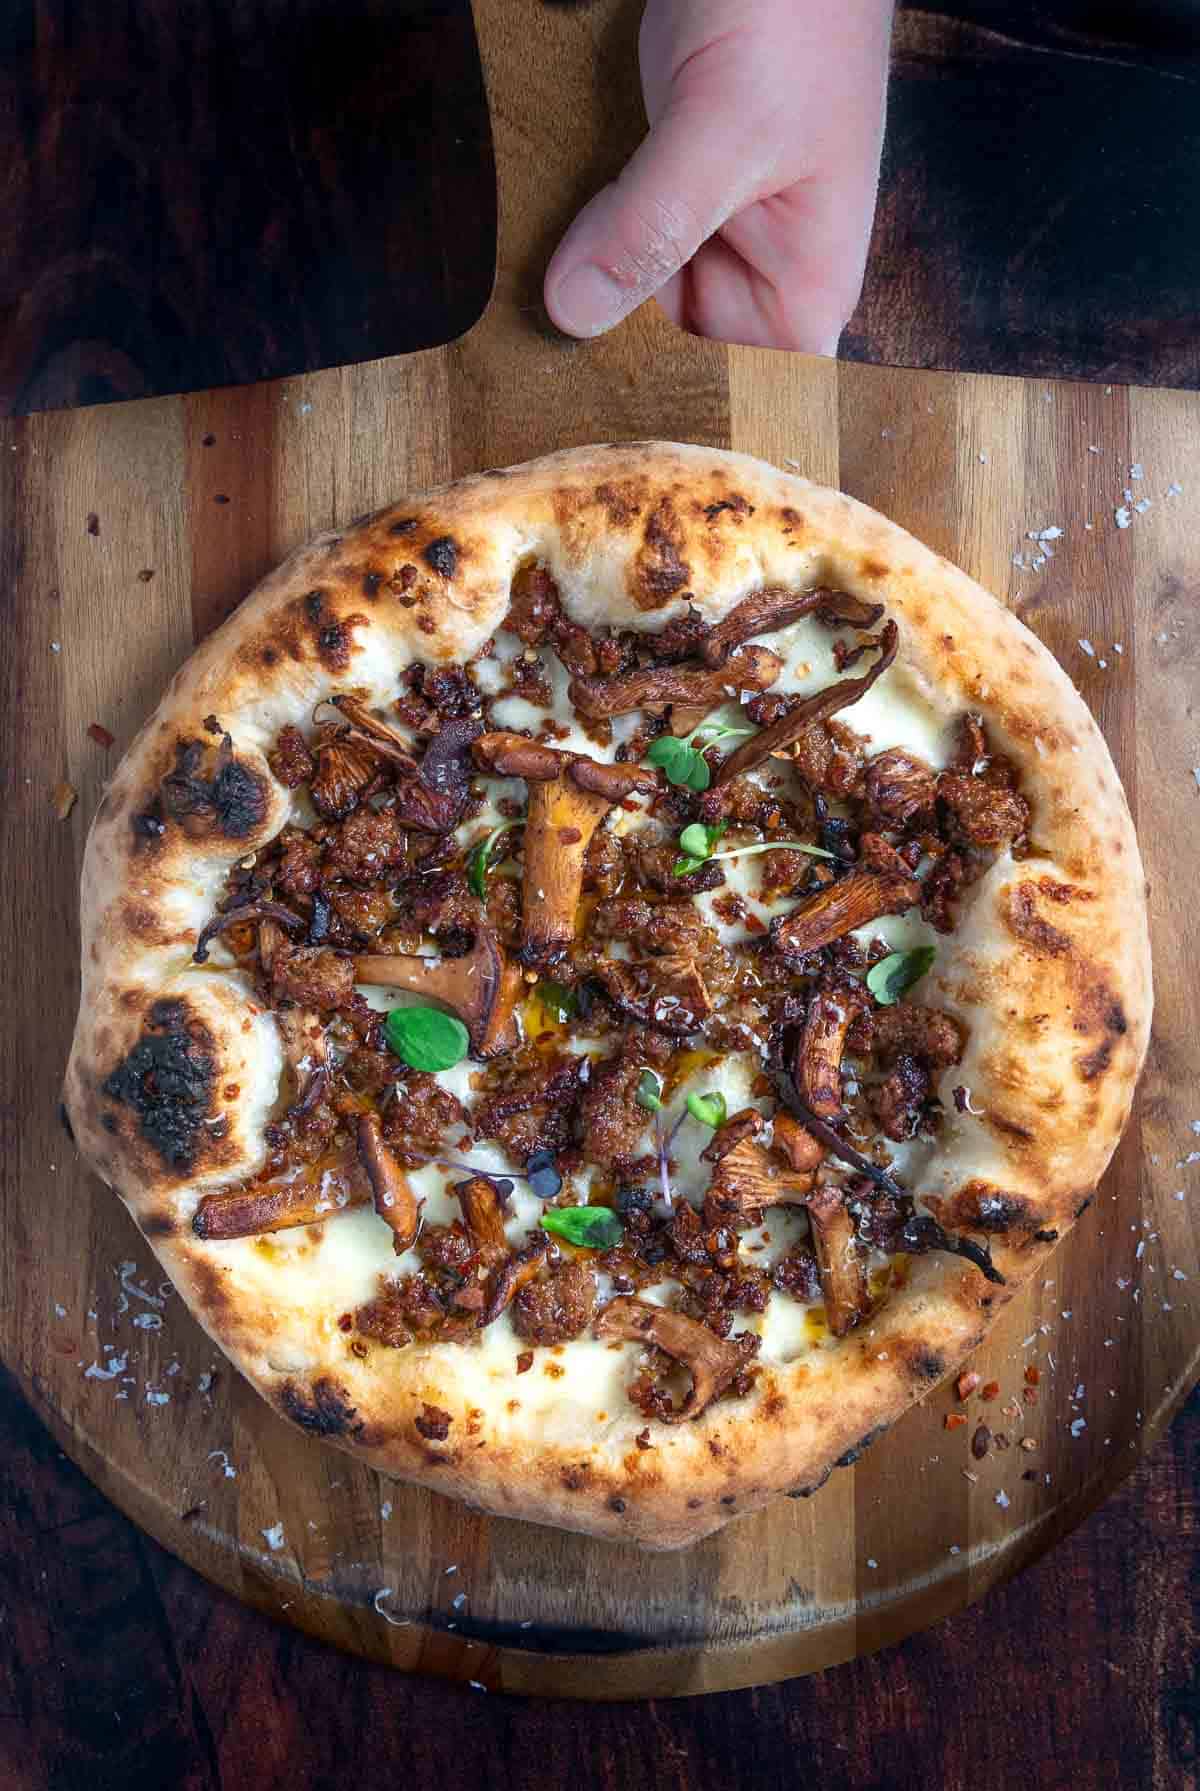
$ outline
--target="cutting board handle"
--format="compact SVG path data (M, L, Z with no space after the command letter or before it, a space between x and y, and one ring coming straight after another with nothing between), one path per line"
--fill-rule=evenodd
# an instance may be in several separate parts
M498 183L497 275L488 310L471 333L473 344L492 337L513 346L513 337L550 330L540 295L545 266L569 220L590 196L614 177L647 131L638 74L637 39L644 0L485 0L472 1L489 103ZM641 327L675 333L656 305L642 314Z

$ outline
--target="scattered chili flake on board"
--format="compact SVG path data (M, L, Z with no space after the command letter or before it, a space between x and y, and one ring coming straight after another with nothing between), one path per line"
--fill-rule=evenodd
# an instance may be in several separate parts
M1037 1386L1040 1381L1040 1371L1036 1365L1031 1364L1026 1366L1024 1373L1024 1378L1027 1384L1031 1386Z
M57 820L63 821L69 816L76 802L78 793L72 785L65 781L60 781L54 787L52 794L52 801Z
M990 1401L995 1399L999 1396L1000 1390L1000 1386L998 1381L992 1380L983 1385L980 1392L980 1397L984 1400Z
M114 743L115 736L101 724L94 722L87 727L87 734L94 742L107 751Z
M974 1433L971 1443L971 1451L976 1460L983 1460L988 1454L991 1441L991 1432L988 1426L984 1424L980 1424Z
M1032 1386L1028 1386L1023 1389L1023 1398L1026 1404L1031 1406L1038 1404L1038 1393L1036 1388Z
M533 1366L534 1355L532 1351L523 1351L516 1358L516 1373L521 1374L527 1372Z
M969 1396L980 1384L981 1376L976 1371L968 1371L960 1374L956 1382L956 1395L960 1401L965 1401Z
M944 1428L950 1430L965 1426L967 1422L965 1414L952 1412L946 1414L944 1420Z
M155 575L154 569L148 568L139 569L137 576L140 582L147 583L151 581Z
M100 532L100 523L98 515L94 512L88 514L86 521L86 530L89 535L95 537L99 536Z

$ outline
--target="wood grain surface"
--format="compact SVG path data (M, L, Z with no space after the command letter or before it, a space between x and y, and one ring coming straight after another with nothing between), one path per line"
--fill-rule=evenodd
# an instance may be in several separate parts
M64 0L6 0L0 11L0 165L4 170L4 248L0 260L0 410L21 412L249 382L446 342L474 323L486 302L492 272L494 184L487 116L468 0L242 0L213 7L183 0L130 0L117 8Z
M802 1782L833 1791L1002 1791L1019 1784L1045 1791L1195 1791L1200 1716L1196 1587L1200 1566L1200 1393L1114 1498L1046 1559L972 1608L891 1650L786 1684L698 1699L597 1705L517 1699L394 1672L325 1647L208 1586L119 1515L63 1456L11 1386L0 1379L0 1776L6 1791L321 1791L332 1785L438 1791L450 1780L473 1791L625 1791L634 1784L670 1791L755 1791Z
M167 1546L251 1603L360 1654L498 1687L605 1699L756 1684L868 1652L954 1611L1049 1547L1124 1477L1185 1395L1197 1368L1197 1106L1195 693L1200 667L1195 601L1200 572L1193 466L1200 437L1200 400L1190 395L884 371L718 347L675 333L651 307L606 341L578 347L539 334L529 302L545 240L574 193L612 168L627 124L593 102L629 53L637 8L612 0L580 14L539 8L516 28L507 0L481 0L477 8L502 176L499 280L489 313L455 348L236 391L27 419L0 437L0 588L6 607L2 727L8 783L2 955L13 1038L5 1069L0 1352L53 1434L104 1491ZM935 1394L812 1501L786 1501L683 1556L651 1557L526 1526L487 1521L437 1497L396 1487L285 1427L220 1361L166 1286L119 1204L83 1174L58 1126L55 1101L77 999L75 885L84 835L108 770L188 649L272 563L312 532L433 481L570 443L654 433L747 448L844 487L909 526L1004 596L1062 658L1107 731L1138 818L1147 859L1159 984L1158 1020L1139 1110L1094 1206L979 1354L1001 1397L947 1432L948 1389ZM980 1415L1012 1443L976 1463L969 1442ZM52 789L66 778L80 794L67 820L54 818ZM1037 1405L1024 1401L1025 1367L1038 1367ZM116 737L108 752L86 732L94 721ZM1130 528L1114 525L1128 488Z
M481 314L493 269L493 187L487 115L466 0L242 0L216 9L159 0L90 8L75 0L9 0L0 10L0 164L5 170L5 242L0 264L0 415L251 382L451 342ZM864 296L842 346L845 357L872 363L1200 386L1200 21L1196 1L949 0L899 10L880 204ZM593 30L585 0L507 0L512 31L570 63ZM606 103L621 119L611 170L642 133L633 41L625 33L599 67ZM570 16L547 37L536 15L554 7Z

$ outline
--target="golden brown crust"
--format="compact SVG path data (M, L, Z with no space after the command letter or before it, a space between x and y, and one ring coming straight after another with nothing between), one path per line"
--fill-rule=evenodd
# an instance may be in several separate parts
M1125 800L1102 736L1064 673L1031 634L961 572L861 504L745 457L669 443L577 450L410 499L295 552L185 664L117 770L92 825L83 874L83 995L65 1091L80 1150L126 1202L199 1319L271 1403L300 1426L393 1472L496 1511L666 1548L686 1545L782 1491L804 1491L959 1362L1050 1246L1033 1235L1066 1231L1106 1165L1126 1120L1148 1033L1151 999L1143 872ZM905 1286L866 1327L761 1371L751 1396L715 1404L693 1424L654 1427L649 1449L636 1443L646 1421L633 1407L598 1418L564 1388L534 1398L496 1355L448 1346L353 1355L310 1268L311 1240L272 1259L269 1242L202 1243L189 1223L202 1193L235 1184L261 1166L284 1063L277 1026L235 970L192 967L191 949L233 863L265 845L283 826L292 800L264 756L285 723L305 724L319 699L354 686L383 706L409 662L459 662L477 651L504 619L513 571L536 558L551 571L572 621L657 629L692 604L714 621L763 587L829 587L885 607L900 628L902 673L947 721L965 708L983 714L992 746L1012 760L1034 813L1031 856L1015 862L1005 852L974 889L921 994L964 1023L967 1054L941 1081L948 1122L921 1195L945 1222L986 1229L1008 1287L996 1288L956 1257L917 1258ZM152 1059L174 1093L158 1107L132 1092ZM443 1437L421 1417L426 1404L450 1416ZM969 1111L956 1113L952 1085L970 1089Z

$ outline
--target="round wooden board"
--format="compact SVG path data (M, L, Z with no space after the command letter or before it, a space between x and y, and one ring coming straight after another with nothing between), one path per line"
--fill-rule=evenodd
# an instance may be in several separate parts
M1200 397L883 371L708 344L672 331L652 308L600 344L568 346L530 327L544 245L575 198L618 167L637 120L603 115L594 95L628 92L633 20L625 2L528 14L490 0L477 6L501 175L501 274L489 313L464 340L445 350L244 390L30 419L0 434L0 588L8 611L1 718L8 771L3 945L12 1041L5 1070L0 1350L63 1445L111 1497L173 1551L259 1607L362 1654L503 1689L592 1698L682 1694L752 1684L819 1668L901 1638L970 1601L1060 1537L1125 1474L1197 1375L1197 1240L1200 1042L1194 1020L1200 925L1194 895L1200 745L1192 710L1200 669L1195 609L1200 549L1189 471L1200 439ZM76 881L87 826L110 768L183 657L274 562L307 536L414 488L572 443L658 434L739 448L788 464L877 505L1008 599L1074 674L1112 744L1140 827L1150 883L1160 1007L1137 1112L1093 1208L1003 1318L973 1364L1002 1391L963 1428L943 1429L954 1395L944 1386L810 1501L785 1501L683 1555L651 1556L530 1526L488 1520L440 1497L394 1485L285 1426L222 1361L167 1286L120 1204L83 1173L57 1122L57 1092L77 1003ZM1066 531L1038 569L1013 566L1034 550L1025 532L1053 525ZM976 1464L968 1446L978 1416L1012 1443ZM1119 531L1112 516L1129 481L1154 504ZM80 793L69 819L55 819L50 792L65 777ZM1036 1405L1022 1399L1026 1365L1040 1370ZM117 737L109 754L86 735L95 721Z

